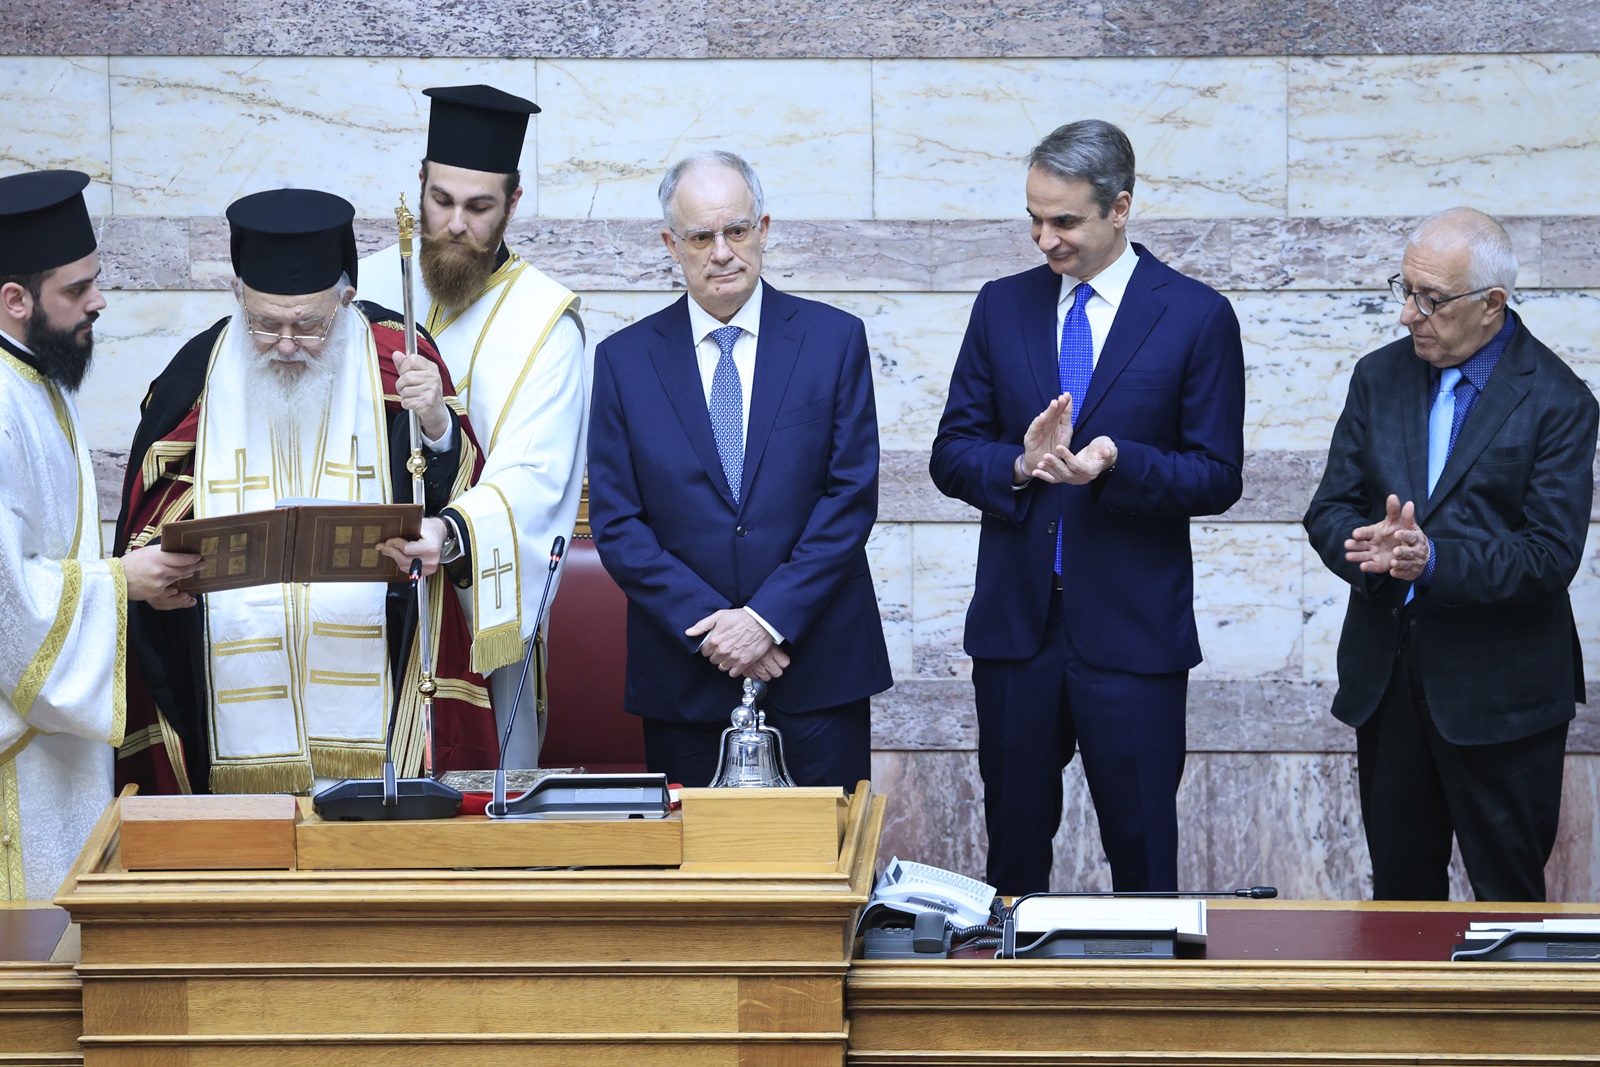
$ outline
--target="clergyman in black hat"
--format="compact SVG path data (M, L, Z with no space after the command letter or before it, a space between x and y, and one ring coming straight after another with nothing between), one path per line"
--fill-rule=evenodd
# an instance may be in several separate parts
M444 513L453 530L443 560L474 620L473 666L490 674L496 714L503 725L515 696L527 640L538 641L542 619L534 617L548 573L547 560L555 536L571 537L581 497L589 390L578 296L509 250L503 237L523 195L519 166L530 117L540 110L533 102L489 85L424 89L431 102L426 155L422 163L420 277L414 278L414 302L457 382L488 453L484 477ZM544 691L543 655L538 656L538 684L525 687L519 722L541 729L518 729L506 753L509 767L536 767L544 714L534 693ZM402 302L398 249L392 246L363 262L364 291L395 307ZM420 543L414 550L427 563L435 560Z
M428 337L420 335L417 356L407 357L400 314L355 297L358 269L350 203L316 190L281 189L247 195L228 208L236 303L232 313L186 343L150 388L132 446L117 533L118 546L147 545L170 520L259 512L288 497L364 504L411 501L409 410L418 414L426 461L424 539L438 547L445 527L435 516L448 500L466 489L481 462L469 422L456 413L453 384ZM403 646L405 583L351 582L273 585L209 592L196 607L163 615L134 612L129 643L141 667L128 686L129 727L147 731L141 745L123 747L118 780L138 782L143 792L306 792L321 779L377 777L383 766L385 723L397 691L401 702L396 742L401 774L416 774L422 751L414 646ZM441 770L490 766L496 748L484 680L465 668L466 628L453 596L434 597L429 640L438 641L434 752Z
M0 432L7 462L0 466L0 592L4 637L0 641L0 796L16 805L0 805L0 899L50 899L112 794L113 750L125 734L120 699L126 664L124 634L130 599L156 609L175 607L189 599L172 586L199 565L198 557L144 550L116 559L102 559L96 483L74 396L93 355L93 325L106 303L98 288L100 268L96 239L82 194L89 176L75 171L37 171L0 178Z

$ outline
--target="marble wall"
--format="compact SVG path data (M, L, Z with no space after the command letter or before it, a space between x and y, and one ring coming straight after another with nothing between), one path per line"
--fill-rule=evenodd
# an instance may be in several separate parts
M1585 192L1600 163L1600 17L1590 4L1387 5L1370 0L1287 9L1253 0L1108 0L1080 4L802 0L778 5L709 0L670 5L364 2L358 20L302 0L19 2L0 15L0 93L8 102L0 171L66 165L90 172L109 290L96 366L79 396L109 505L142 390L182 340L227 311L225 205L245 193L287 183L331 188L356 203L365 247L388 243L397 194L412 191L425 138L427 85L487 81L541 102L522 161L526 194L511 237L521 252L582 293L591 344L667 302L681 285L656 235L654 185L668 162L699 147L733 147L759 168L774 218L768 279L862 316L872 342L885 464L880 520L870 545L897 686L875 702L875 780L892 798L885 850L981 875L984 846L969 669L960 641L976 546L975 513L938 495L926 478L927 454L972 295L985 280L1036 264L1022 212L1022 155L1056 124L1093 114L1125 126L1140 157L1131 234L1170 262L1227 293L1242 321L1248 377L1246 496L1226 515L1195 520L1197 606L1206 661L1191 678L1188 772L1183 787L1183 884L1196 888L1273 882L1291 897L1355 897L1368 891L1350 732L1328 716L1344 591L1307 548L1297 521L1316 482L1354 360L1400 331L1384 287L1415 217L1457 203L1476 205L1506 219L1522 262L1520 310L1531 329L1600 388L1600 220ZM1553 897L1594 900L1600 887L1600 711L1582 707L1569 744L1562 833L1549 873ZM1071 767L1055 877L1058 889L1109 885L1082 776ZM1592 535L1573 591L1594 707L1600 704L1600 540Z

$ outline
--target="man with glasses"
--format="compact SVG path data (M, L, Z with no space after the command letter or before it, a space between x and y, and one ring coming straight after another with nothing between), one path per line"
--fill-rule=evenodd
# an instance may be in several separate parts
M427 337L419 337L419 355L407 356L400 316L375 304L354 301L357 266L350 203L314 190L282 189L245 196L228 208L237 302L233 313L187 343L150 388L131 450L117 535L118 552L154 543L166 521L264 511L286 497L371 503L411 501L409 411L417 413L426 459L423 540L436 553L446 532L438 510L466 489L481 463L469 423L457 414L450 378ZM120 781L137 781L144 792L306 792L318 778L376 777L382 770L386 717L399 690L401 773L415 773L420 728L414 649L400 647L410 595L405 583L296 583L209 592L193 606L163 613L135 609L129 617L128 728L118 767ZM430 620L438 642L434 748L440 769L482 766L496 752L485 681L466 668L468 633L455 597L435 595Z
M1391 285L1409 335L1360 359L1353 373L1346 405L1334 431L1325 473L1304 520L1310 543L1351 589L1339 650L1334 716L1356 728L1360 796L1376 899L1446 899L1453 833L1478 900L1544 900L1544 871L1557 831L1566 732L1585 690L1568 588L1580 564L1589 522L1599 407L1586 385L1507 308L1519 269L1510 239L1494 218L1458 207L1428 218L1412 235Z
M519 165L530 117L541 110L531 101L484 84L424 89L431 102L427 148L421 171L421 244L413 294L416 312L436 340L487 451L483 477L443 513L450 532L441 557L473 622L472 666L490 674L496 715L503 727L516 695L526 640L535 642L542 654L541 620L535 617L548 573L547 560L555 536L571 538L581 497L588 383L578 296L513 253L503 239L522 198ZM544 723L544 660L525 688L507 767L536 767ZM370 256L363 268L367 295L393 308L403 303L397 246ZM413 547L431 565L436 556L419 545Z
M763 707L783 736L788 767L798 784L848 786L870 776L869 697L891 685L886 649L865 547L877 511L878 439L868 350L862 321L834 308L778 291L760 279L769 226L759 181L747 162L730 152L709 152L684 159L669 169L659 188L664 244L682 270L688 295L607 339L597 349L589 449L591 521L602 561L629 598L625 709L643 717L647 765L688 786L706 786L716 769L720 738L747 676L770 683Z

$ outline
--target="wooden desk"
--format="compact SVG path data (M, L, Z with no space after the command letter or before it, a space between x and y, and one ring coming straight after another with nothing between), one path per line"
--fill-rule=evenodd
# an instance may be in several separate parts
M832 862L768 863L764 874L761 826L740 835L742 862L706 846L695 810L741 806L729 789L698 807L685 798L682 865L676 868L437 870L125 871L118 860L115 804L101 821L58 900L82 926L83 1046L86 1066L179 1067L342 1065L517 1067L548 1064L839 1067L845 1062L844 982L850 959L852 919L870 893L884 806L862 783L838 824L831 800L825 818L835 844ZM325 826L306 839L327 855Z
M1453 1067L1540 1067L1600 1063L1600 964L1451 964L1447 955L1469 920L1597 914L1596 905L1522 905L1511 908L1465 904L1222 901L1211 906L1206 960L1089 962L962 960L922 962L856 961L847 980L851 1064L959 1065L1067 1064L1082 1067L1196 1065L1207 1067L1312 1067L1447 1064Z
M82 1064L77 1038L81 1032L81 984L73 969L72 952L59 952L70 922L66 912L43 901L0 902L0 1065L45 1064Z

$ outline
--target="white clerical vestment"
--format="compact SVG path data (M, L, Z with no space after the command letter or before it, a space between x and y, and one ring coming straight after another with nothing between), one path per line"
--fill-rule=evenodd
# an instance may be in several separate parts
M420 267L413 267L415 309L437 344L487 456L478 484L449 505L467 519L475 573L472 587L462 593L473 630L472 668L484 672L519 661L540 620L534 617L547 576L549 551L555 536L572 537L582 489L590 377L576 295L514 254L492 274L482 295L460 314L451 314L435 304L422 279ZM403 306L398 246L391 246L362 262L361 295L391 309ZM497 707L501 705L501 679L515 683L514 670L495 675Z
M114 751L124 733L127 590L120 560L103 559L94 473L71 396L10 353L0 349L0 436L7 462L0 466L0 779L0 899L48 899L54 895L112 793Z

